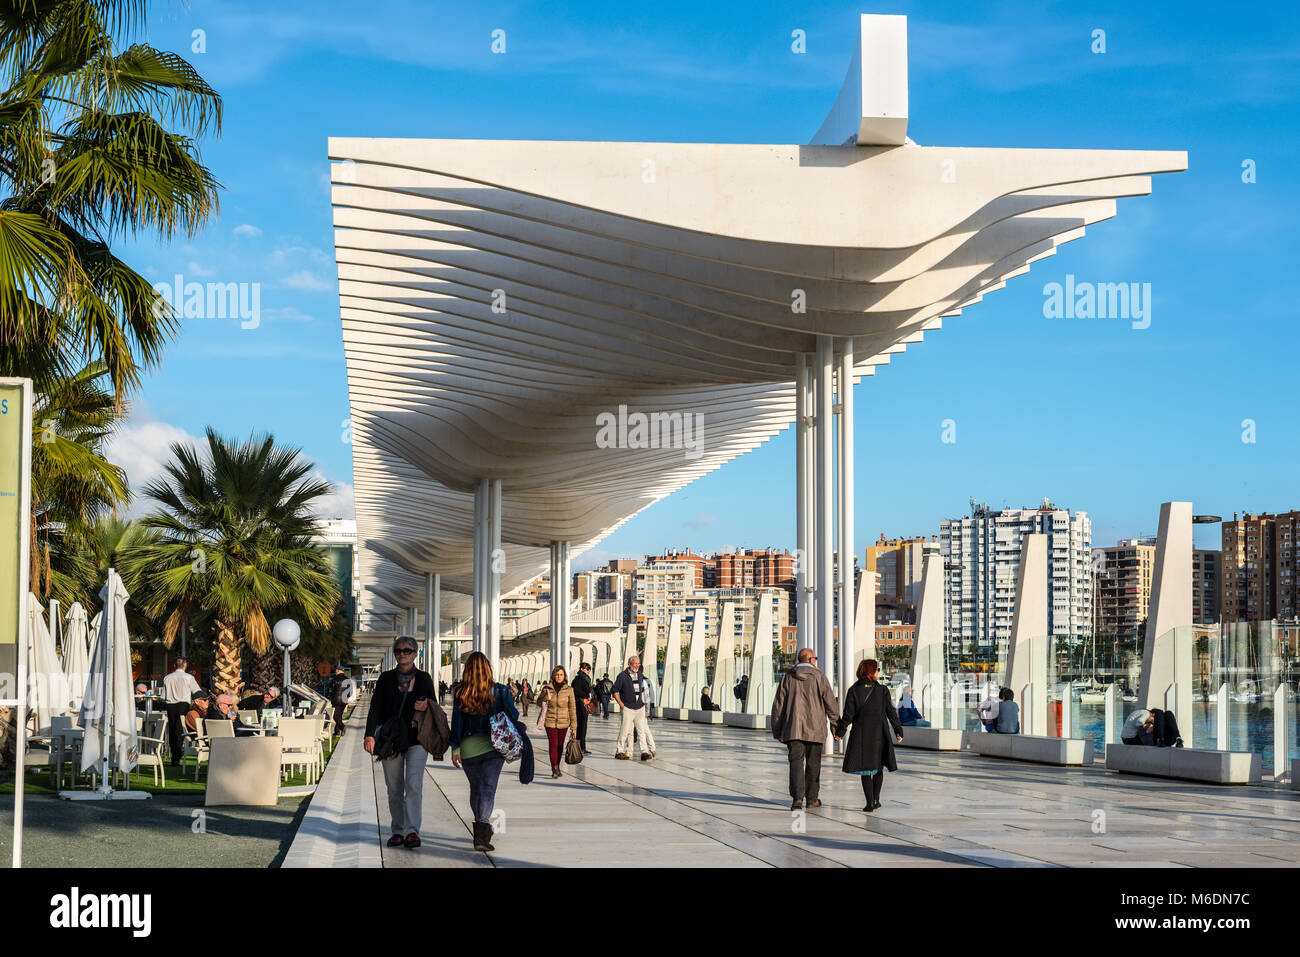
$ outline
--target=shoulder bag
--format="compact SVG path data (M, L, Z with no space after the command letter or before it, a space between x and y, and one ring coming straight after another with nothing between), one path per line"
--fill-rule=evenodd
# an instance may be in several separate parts
M496 709L490 720L490 735L493 748L501 754L507 763L514 762L521 757L523 749L523 741L518 731L509 717L497 703L497 697L493 696Z
M408 692L403 692L397 714L383 722L376 735L373 755L376 760L382 760L393 757L405 750L407 738L407 729L403 726L402 713Z

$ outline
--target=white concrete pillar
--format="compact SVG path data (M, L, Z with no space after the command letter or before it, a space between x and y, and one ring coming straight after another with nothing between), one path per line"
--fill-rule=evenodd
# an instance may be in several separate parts
M816 382L816 479L814 485L817 571L816 576L816 644L818 666L827 676L833 678L834 672L832 652L834 621L834 542L833 509L834 499L833 456L834 425L833 420L833 336L818 336L815 364Z
M1215 695L1216 743L1216 750L1231 750L1230 727L1230 704L1231 700L1229 686L1226 682L1221 684Z
M808 355L801 354L796 357L796 589L797 645L799 649L812 646L812 618L810 606L813 560L810 548L810 494L808 466L811 428L810 387Z
M855 679L853 671L856 664L855 550L854 531L855 511L853 376L854 350L852 337L841 339L838 373L839 407L839 562L840 568L839 619L838 692L841 700Z
M683 691L680 661L681 627L681 615L672 614L669 621L663 677L661 685L661 692L658 703L660 708L682 708ZM646 640L647 649L652 648L650 636ZM647 673L653 674L653 663Z
M1119 695L1118 686L1113 683L1106 687L1104 694L1104 731L1103 744L1107 745L1120 742L1118 736L1122 725L1119 719Z
M737 681L734 640L735 622L735 606L733 602L724 602L720 624L713 681L711 688L711 699L724 712L736 710L737 703L732 690ZM769 599L764 595L759 598L759 603L766 603Z
M485 603L486 583L484 572L483 554L486 542L485 511L486 490L484 481L480 480L475 484L474 497L473 553L472 592L473 605L472 616L472 651L486 652L486 634L484 627L487 616Z
M920 704L924 718L936 727L942 727L942 695L939 696L939 713L932 714L933 704L924 697L933 685L944 686L946 674L946 662L944 646L944 628L943 559L936 551L925 555L920 599L918 603L916 635L909 674L909 683L914 700Z
M1273 694L1273 719L1274 723L1273 746L1273 767L1274 783L1281 783L1289 779L1291 763L1290 752L1290 731L1289 724L1290 714L1287 701L1288 687L1285 682L1280 682Z
M1194 633L1192 617L1192 502L1166 502L1161 505L1150 606L1143 646L1137 706L1145 708L1171 705L1187 748L1194 747L1192 711L1193 659ZM1173 702L1165 702L1166 691L1171 685L1175 687Z
M442 661L440 602L440 573L426 573L425 613L425 647L426 669L434 679L436 685Z
M769 714L775 694L773 668L776 640L773 636L773 614L770 602L763 602L760 606L756 621L749 685L744 710L745 714Z
M1069 682L1063 682L1061 686L1061 699L1062 703L1061 722L1061 729L1059 737L1066 738L1072 737L1073 714L1073 702L1072 687Z
M878 573L864 570L855 597L856 608L854 630L854 639L855 651L851 664L855 670L858 663L867 658L877 658L876 639L875 612ZM854 679L854 671L850 670L850 677Z
M686 709L698 709L701 691L707 684L707 677L705 655L705 647L707 643L707 628L703 609L697 609L692 621L687 667L682 707Z
M1035 533L1022 536L1020 560L1017 577L1011 637L1008 646L1005 672L1007 685L1019 696L1022 686L1033 685L1032 702L1020 702L1022 734L1047 734L1047 654L1050 643L1048 636L1048 610L1047 535Z
M550 545L551 600L550 626L551 634L551 667L569 660L571 611L569 597L569 584L571 577L570 543L566 541L552 541Z
M488 612L489 616L488 631L490 651L488 655L495 672L500 653L500 606L501 576L504 569L504 553L502 547L502 484L500 478L489 481L490 509L489 513L490 523L488 567L489 573Z

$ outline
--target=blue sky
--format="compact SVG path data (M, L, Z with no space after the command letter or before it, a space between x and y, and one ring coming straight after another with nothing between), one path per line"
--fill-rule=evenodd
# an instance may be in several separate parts
M224 134L203 151L225 188L220 217L191 242L138 244L128 255L154 279L261 283L262 322L255 330L231 320L191 320L143 389L115 449L137 483L157 468L168 443L212 426L230 435L267 431L302 449L340 489L334 511L347 513L352 475L343 425L348 409L333 256L325 139L331 135L803 143L815 132L840 87L861 12L909 15L910 136L925 146L1187 149L1189 171L1155 178L1152 196L1120 201L1119 214L910 349L858 386L857 538L937 533L939 519L963 514L970 496L997 505L1034 505L1043 497L1092 515L1095 545L1154 532L1161 500L1191 499L1199 513L1299 509L1296 363L1300 344L1294 293L1300 101L1300 14L1291 3L882 3L814 5L747 2L541 5L408 2L193 2L156 5L148 41L186 56L225 98ZM637 517L603 544L598 556L652 552L664 546L793 545L793 445L788 432ZM1069 273L1081 280L1151 283L1152 323L1141 331L1120 320L1044 319L1043 286ZM490 53L492 30L506 30L507 54ZM790 52L794 29L807 33L807 53ZM944 419L956 420L957 442L940 442ZM1198 542L1217 547L1217 526L1198 530ZM1105 30L1106 53L1090 52L1096 29ZM1254 160L1257 182L1242 183L1243 161ZM1246 419L1253 420L1256 442L1241 441ZM198 29L206 50L192 52Z

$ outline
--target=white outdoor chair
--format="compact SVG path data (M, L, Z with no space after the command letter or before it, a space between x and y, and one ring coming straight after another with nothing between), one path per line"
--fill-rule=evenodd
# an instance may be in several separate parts
M256 710L248 709L244 709L237 712L241 723L247 726L260 726L260 719Z
M286 777L286 769L302 767L307 775L309 784L315 783L317 732L316 722L306 719L282 719L277 727L282 750L281 760L282 780Z
M182 773L187 759L191 757L195 758L194 780L197 781L200 763L209 760L209 739L206 734L205 727L205 718L196 718L196 730L191 731L186 727L186 735L182 753Z
M137 768L152 767L154 774L154 785L158 786L161 775L161 786L166 787L163 752L166 739L167 714L152 714L146 724L146 733L137 737Z

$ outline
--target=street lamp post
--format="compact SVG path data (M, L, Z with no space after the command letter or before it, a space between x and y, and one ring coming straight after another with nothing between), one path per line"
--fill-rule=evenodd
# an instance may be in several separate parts
M283 698L281 712L283 717L293 717L292 702L290 691L290 652L296 649L300 642L300 628L297 622L288 618L277 621L273 628L273 638L275 642L284 652L283 667L283 683L282 692Z

